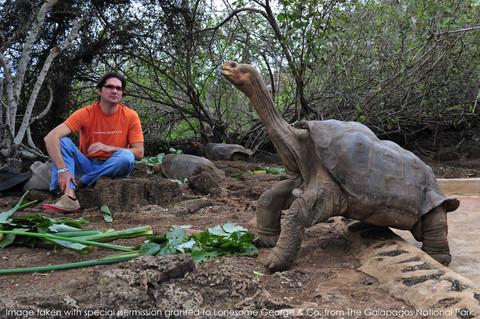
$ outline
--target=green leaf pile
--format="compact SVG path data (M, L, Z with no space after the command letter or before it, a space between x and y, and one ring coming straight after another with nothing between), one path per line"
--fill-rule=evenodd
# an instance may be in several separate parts
M0 269L0 275L70 269L122 262L142 256L168 255L182 253L190 253L195 262L202 262L214 257L230 255L249 256L257 254L257 249L253 244L254 236L243 227L233 224L225 224L221 226L216 226L198 234L191 236L187 235L184 227L173 227L162 236L158 237L153 236L150 226L145 226L119 231L113 231L85 236L78 236L78 231L72 231L76 236L67 236L68 232L55 235L47 233L39 233L19 231L0 231L8 235L15 233L22 236L46 239L71 249L78 245L77 252L88 252L94 246L123 252L110 255L100 259L56 265L41 266L22 268ZM131 247L102 243L106 239L110 240L109 234L116 238L124 238L142 236L148 236L146 241L141 246ZM117 235L122 232L122 236Z
M214 257L230 255L247 256L255 255L257 250L253 243L254 237L248 230L238 225L228 223L221 226L216 226L192 236L188 236L184 227L172 227L164 236L150 239L159 245L158 254L165 255L180 253L190 253L195 261L202 262Z
M165 153L159 153L158 155L151 157L145 157L140 161L139 162L151 167L157 166L161 164L162 164L163 161L165 156ZM168 152L170 154L181 154L183 153L182 150L178 150L174 148L171 147Z
M156 156L150 157L145 157L140 161L139 162L151 167L157 166L161 164L162 163L165 156L165 154L163 153L161 153Z

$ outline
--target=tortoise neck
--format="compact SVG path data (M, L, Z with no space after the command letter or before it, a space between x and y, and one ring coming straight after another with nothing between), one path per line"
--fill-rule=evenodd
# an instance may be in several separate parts
M263 81L258 76L252 76L252 81L247 94L251 101L266 129L267 133L275 147L283 163L290 171L297 172L299 171L297 162L299 154L296 153L298 141L297 136L298 130L293 127L286 121L285 121L277 110L273 101Z

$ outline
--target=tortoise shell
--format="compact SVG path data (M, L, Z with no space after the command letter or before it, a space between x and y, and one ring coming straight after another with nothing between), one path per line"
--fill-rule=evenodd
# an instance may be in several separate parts
M302 122L302 127L308 129L315 148L316 155L334 179L338 183L348 196L348 209L351 215L358 217L375 210L379 212L392 211L414 215L421 217L435 207L443 205L446 211L452 211L458 208L459 200L447 198L441 191L431 168L411 152L404 149L394 142L380 139L366 126L357 122L347 122L334 120Z
M201 169L207 168L216 174L219 178L223 178L224 174L209 160L203 157L196 156L192 155L182 154L167 154L164 158L161 165L162 173L168 178L173 179L177 179L181 180L185 178L190 178L197 172Z
M205 150L205 154L208 159L213 160L247 160L253 155L252 151L240 145L236 144L211 143L210 143L207 143Z

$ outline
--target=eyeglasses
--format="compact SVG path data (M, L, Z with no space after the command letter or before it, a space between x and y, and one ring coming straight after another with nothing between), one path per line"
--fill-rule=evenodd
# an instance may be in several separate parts
M119 91L123 91L123 90L122 86L117 86L109 84L105 85L102 87L113 90L114 89L118 90Z

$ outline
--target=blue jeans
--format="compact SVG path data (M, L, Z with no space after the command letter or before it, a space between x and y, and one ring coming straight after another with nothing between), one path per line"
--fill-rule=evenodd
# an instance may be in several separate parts
M84 155L68 137L63 137L60 141L61 153L66 166L72 175L76 177L80 176L80 182L85 185L88 186L94 185L97 179L102 176L117 177L128 177L134 167L135 163L134 154L128 150L121 150L114 152L110 158L106 160L91 159ZM57 168L52 161L52 166L50 190L54 191L58 189L58 179ZM71 181L70 188L77 189Z

